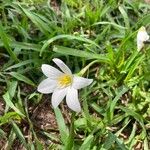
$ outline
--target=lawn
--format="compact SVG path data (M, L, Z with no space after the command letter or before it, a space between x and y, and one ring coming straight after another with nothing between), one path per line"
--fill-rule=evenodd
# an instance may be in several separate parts
M149 37L150 33L150 0L143 0L0 0L0 149L3 150L150 150L150 41Z

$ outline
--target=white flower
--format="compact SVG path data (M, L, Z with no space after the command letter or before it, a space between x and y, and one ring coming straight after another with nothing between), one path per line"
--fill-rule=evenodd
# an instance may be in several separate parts
M143 26L138 30L137 37L137 50L139 51L143 48L144 44L144 42L148 40L149 38L149 36L147 32L146 31L145 27Z
M73 110L74 111L79 112L81 111L81 107L78 98L78 92L77 90L87 86L91 84L93 81L93 79L89 79L77 76L72 74L71 70L64 64L64 62L57 58L54 58L53 60L57 66L61 69L61 71L49 65L45 64L43 64L41 68L42 70L42 71L47 78L48 79L43 80L38 86L37 90L41 93L47 94L49 93L53 93L52 96L52 105L55 109L57 107L64 98L66 95L66 102L69 108Z

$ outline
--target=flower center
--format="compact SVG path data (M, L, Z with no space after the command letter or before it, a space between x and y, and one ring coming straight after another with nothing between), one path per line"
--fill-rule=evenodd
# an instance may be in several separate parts
M61 76L58 78L58 83L60 87L67 87L68 86L72 83L72 79L71 75L65 74Z

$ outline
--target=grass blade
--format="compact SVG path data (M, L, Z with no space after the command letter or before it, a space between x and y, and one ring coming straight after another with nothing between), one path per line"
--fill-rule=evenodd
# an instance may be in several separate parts
M15 122L11 121L13 126L13 128L17 136L21 142L22 142L26 149L28 149L28 145L27 144L24 136L23 135L23 134L20 129Z
M9 39L6 33L5 33L2 25L0 21L0 35L1 39L4 44L4 46L11 57L14 61L19 62L18 58L17 57L10 47L9 43Z
M12 102L10 96L8 92L6 92L3 96L3 98L8 106L10 107L17 113L23 117L25 117L23 113L16 107L15 106Z
M84 141L79 150L90 150L90 147L92 142L94 138L94 136L92 135L91 135L87 136L87 137Z
M65 55L69 55L74 56L81 57L89 59L97 59L102 62L109 63L109 59L105 56L107 55L101 54L96 54L89 52L79 50L71 48L64 47L60 46L55 46L53 50L54 51L61 54Z
M61 137L61 142L62 140L63 144L65 144L68 136L69 134L68 130L66 126L62 115L60 110L58 109L60 108L58 108L54 109L54 110L56 117L57 122Z
M23 75L17 72L10 72L9 74L13 77L19 80L20 81L22 81L30 85L35 86L35 85L30 79Z
M94 45L99 48L100 48L99 45L98 45L94 42L91 40L81 37L79 37L71 35L59 35L57 36L52 38L45 42L45 43L42 48L40 52L40 56L41 56L43 52L48 46L49 45L53 42L59 39L65 39L72 40L76 40L88 43Z

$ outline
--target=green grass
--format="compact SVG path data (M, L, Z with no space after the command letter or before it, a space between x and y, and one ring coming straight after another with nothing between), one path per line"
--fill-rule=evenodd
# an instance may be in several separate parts
M70 0L58 1L54 7L54 2L43 0L23 0L19 2L15 0L5 0L0 3L0 13L1 17L0 24L0 119L0 149L4 148L8 150L18 145L20 150L23 147L30 150L56 149L73 150L131 150L135 149L139 146L141 150L150 150L150 89L149 91L150 83L150 47L147 43L142 51L137 52L136 39L137 30L144 25L147 29L150 34L150 5L143 1L117 0L91 0ZM49 106L47 111L44 106L45 100L49 102L51 98L51 94L46 96L37 92L37 86L44 77L40 68L42 64L48 64L53 65L52 60L55 57L60 58L71 68L72 72L88 78L93 78L94 82L89 86L84 89L80 90L80 101L82 105L82 112L78 114L71 113L65 102L55 109ZM40 115L37 110L44 108L45 112L52 115L52 119L57 123L57 127L50 124L48 128L40 127L34 119ZM45 115L45 120L40 121L44 124L48 122Z

